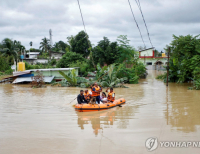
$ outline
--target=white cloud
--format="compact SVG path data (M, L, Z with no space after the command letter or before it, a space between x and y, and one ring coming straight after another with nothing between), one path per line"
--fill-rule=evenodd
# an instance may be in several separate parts
M33 47L38 48L41 40L44 36L47 37L50 27L53 32L53 42L61 40L67 42L66 37L72 35L76 35L79 31L83 30L82 22L77 2L68 0L22 0L18 1L14 0L5 0L7 1L0 0L0 41L6 37L7 37L21 41L29 49L29 42L33 40ZM197 35L199 32L198 28L200 23L200 20L198 16L200 12L199 8L200 4L200 1L194 0L140 0L145 19L148 26L153 45L159 50L162 50L172 39L172 35L185 35L190 34ZM111 41L115 41L118 35L128 35L128 37L131 41L131 45L137 48L138 46L143 45L137 28L134 21L127 1L121 0L102 0L98 1L88 0L79 0L80 2L83 15L86 27L86 29L92 43L95 44L105 36L109 38ZM132 5L133 11L138 22L147 47L150 47L150 45L142 18L138 8L134 0L130 0Z

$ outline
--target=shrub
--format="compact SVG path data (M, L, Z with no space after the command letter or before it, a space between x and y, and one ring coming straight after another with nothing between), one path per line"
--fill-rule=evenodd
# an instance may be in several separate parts
M70 67L70 64L75 63L78 61L83 62L87 60L80 54L73 52L68 52L64 54L62 58L58 61L56 66L60 68L66 68Z

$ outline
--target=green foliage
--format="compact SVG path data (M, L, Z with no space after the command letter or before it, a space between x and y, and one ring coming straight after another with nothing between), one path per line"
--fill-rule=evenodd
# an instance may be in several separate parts
M55 42L54 47L53 45L52 51L58 52L62 52L66 50L65 49L70 47L68 44L62 41L58 41L60 42Z
M71 51L82 55L86 58L90 53L88 50L90 48L91 44L89 40L89 36L83 31L81 31L75 36L73 36L67 37L68 41L69 42Z
M146 69L144 65L143 64L143 63L136 62L136 64L135 62L131 68L127 68L125 64L120 64L119 66L120 68L117 74L117 77L120 78L127 77L126 83L127 81L127 83L136 84L139 82L139 78L145 75L146 73Z
M116 63L124 63L122 62L130 63L134 61L137 61L138 57L135 49L129 45L130 40L128 40L126 35L121 35L117 38L118 44L119 42L118 51L119 57L120 58L116 59Z
M50 60L50 65L53 65L51 66L56 65L57 62L55 58L53 57L54 58Z
M1 45L0 52L3 54L1 55L6 57L9 56L14 58L16 62L18 58L18 54L21 54L19 53L25 50L25 47L21 45L21 42L14 40L15 41L10 40L12 39L6 38L1 42Z
M97 46L92 49L92 58L94 59L94 63L96 64L100 63L101 67L102 66L105 64L109 65L115 63L117 58L118 59L119 59L119 55L120 56L117 48L118 46L117 42L110 42L108 38L106 37L104 37L103 40L99 41Z
M0 72L5 72L6 70L10 70L11 68L8 61L9 59L9 57L5 57L1 55L0 56Z
M70 64L75 63L77 63L77 61L82 62L86 61L85 60L85 58L80 54L73 52L66 52L63 56L57 63L57 67L60 68L66 68L70 67Z
M12 75L13 71L10 67L8 70L6 70L4 74L7 75Z
M94 63L96 64L100 63L101 66L104 66L104 64L111 65L109 64L118 63L124 63L122 62L130 63L134 61L137 56L136 50L132 47L129 44L129 40L128 40L126 35L121 35L117 38L117 42L110 42L108 38L106 37L103 38L103 40L99 41L97 46L92 49L92 56L90 56L94 59Z
M38 59L48 59L49 58L49 54L44 52L40 53L40 55L38 57Z
M185 36L181 36L177 37L178 36L173 35L173 40L170 45L171 50L172 48L172 52L170 55L170 60L169 67L170 65L169 75L169 81L172 82L176 82L181 83L193 80L195 89L199 89L199 85L198 85L200 77L200 62L199 64L200 58L200 42L199 35L195 36L189 35Z
M120 69L120 67L116 67L115 64L111 64L113 65L109 65L107 68L106 72L107 74L103 77L102 78L101 82L100 84L104 87L119 87L123 86L123 84L127 79L127 77L119 78L117 78L117 74Z
M156 79L164 79L166 75L167 74L161 74L157 76Z
M162 57L162 53L161 53L157 50L155 49L154 51L155 57Z
M65 74L64 72L60 71L59 72L67 81L69 84L69 86L77 86L77 82L76 71L75 69L72 69L69 73Z
M39 47L43 52L47 53L50 48L50 40L45 37L42 39L42 42L40 42L40 47Z
M43 64L39 64L39 63L35 65L31 65L25 61L23 62L25 62L25 66L26 70L35 69L43 69L54 68L56 68L52 66L51 63L51 62Z
M74 62L69 65L69 67L74 68L75 67L79 67L80 69L79 70L81 74L81 75L86 77L88 74L88 72L91 72L95 71L95 67L94 69L89 62L87 61L89 60L84 61L80 61L78 60Z

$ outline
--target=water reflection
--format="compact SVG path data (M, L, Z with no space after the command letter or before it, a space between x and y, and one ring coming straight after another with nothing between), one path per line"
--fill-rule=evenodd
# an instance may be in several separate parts
M79 128L84 129L85 127L83 126L87 125L91 125L92 128L95 135L96 137L98 134L100 129L101 130L106 129L111 127L115 124L119 129L126 129L129 124L129 120L134 118L135 113L136 113L139 106L132 106L126 105L128 106L123 105L122 107L118 107L111 109L103 111L89 112L76 112L78 118L77 119L77 123Z
M200 125L200 108L199 101L200 103L199 91L195 91L187 90L188 85L186 84L182 85L172 84L171 83L166 91L166 100L167 104L165 112L165 117L167 121L167 124L172 126L172 129L176 129L177 131L181 131L187 133L192 132L196 132L197 130L197 125Z

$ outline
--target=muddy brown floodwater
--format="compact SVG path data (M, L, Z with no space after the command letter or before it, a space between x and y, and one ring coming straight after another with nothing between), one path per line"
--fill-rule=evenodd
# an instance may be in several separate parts
M200 141L200 91L188 90L188 84L182 84L170 83L168 89L162 81L155 79L155 76L161 72L149 71L148 79L140 80L140 84L132 85L126 85L130 88L119 89L115 89L117 98L124 97L127 101L123 107L118 107L105 111L80 113L75 111L72 105L75 101L71 105L67 104L76 97L79 92L80 88L50 87L39 89L31 89L29 85L23 85L1 84L0 87L0 154L90 154L134 154L138 154L149 153L145 146L145 141L150 137L157 137L159 141ZM184 154L188 153L195 154L200 153L200 148L163 148L159 147L151 153L164 154Z

